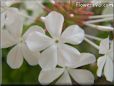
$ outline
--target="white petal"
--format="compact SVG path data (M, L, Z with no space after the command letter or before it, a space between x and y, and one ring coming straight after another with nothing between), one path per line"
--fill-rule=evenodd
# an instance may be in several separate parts
M97 69L97 74L100 78L101 77L103 68L105 64L106 60L106 56L101 56L103 57L99 57L97 61L98 71Z
M52 46L48 48L42 52L40 58L39 59L39 63L42 69L46 69L55 68L57 64L57 46L56 45L52 45Z
M53 43L52 39L45 35L39 32L31 32L27 38L26 41L28 48L34 52L39 51L40 51L47 48L48 47L53 44Z
M44 30L42 29L43 28L36 25L32 26L25 32L25 33L23 37L26 39L29 34L36 31L41 33L45 34Z
M68 29L67 27L63 33L62 32L61 41L62 39L64 43L77 44L79 44L83 41L84 37L84 30L83 30L77 25L72 25L68 27Z
M114 61L114 52L113 54L114 48L114 40L112 40L110 47L110 49L108 53L109 57Z
M58 65L62 66L62 67L66 66L70 66L76 64L77 61L79 60L80 52L76 49L68 45L64 44L60 44L59 46L58 44Z
M14 23L16 16L17 18L18 13L18 9L16 8L10 7L12 8L8 8L8 9L4 11L5 15L5 19L6 19L5 23L9 25L13 23Z
M39 82L44 85L46 85L52 82L60 76L64 71L62 68L56 68L54 69L46 70L42 70L39 75Z
M56 83L56 85L72 85L72 83L68 72L67 71L66 69L63 74Z
M9 8L6 12L6 18L5 22L6 20L5 24L6 30L7 28L9 32L10 30L10 34L11 33L14 35L15 39L19 39L19 37L20 37L22 33L23 23L23 17L20 15L19 15L18 11L19 13L18 9L14 8Z
M50 13L49 12L48 16L46 16L44 21L46 26L46 28L53 38L54 37L59 37L61 33L64 20L63 16L59 13L54 11Z
M114 45L114 40L111 41L111 46L110 46L112 51L113 51Z
M7 30L6 29L4 30L1 29L0 32L0 40L1 46L0 44L1 48L5 48L10 47L16 44L18 40L14 38L14 36Z
M3 22L2 20L1 33L1 39L2 43L1 46L2 48L6 48L11 46L17 43L18 42L21 35L23 25L22 18L18 13L18 10L15 8L9 8L4 12L3 13L2 18Z
M72 78L78 83L83 85L88 84L89 85L90 84L94 84L94 77L92 73L90 71L81 69L69 69L69 72Z
M40 53L38 51L37 54L33 52L30 51L25 43L23 43L21 44L22 48L22 52L25 59L30 65L37 65L38 63L38 58L40 55Z
M71 67L75 68L79 67L89 64L94 63L96 60L95 56L93 54L87 53L80 53L82 54L78 57L79 59L76 63L76 64Z
M1 13L1 27L2 29L5 23L5 13Z
M114 67L112 59L111 59L108 57L107 57L105 66L104 67L104 74L107 80L112 82L114 77L113 78L114 74L113 76L114 72L114 68L113 70Z
M101 41L99 48L99 53L102 54L106 54L109 49L109 37Z
M20 44L17 45L13 48L11 50L8 54L7 58L7 62L10 67L14 69L16 69L20 67L22 65L23 61L23 57Z

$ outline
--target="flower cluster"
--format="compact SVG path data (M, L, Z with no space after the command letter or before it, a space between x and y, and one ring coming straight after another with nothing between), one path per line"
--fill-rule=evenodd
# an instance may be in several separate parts
M67 2L63 1L59 1L49 0L52 2L51 7L47 5L47 1L46 3L44 3L45 8L43 9L46 10L48 13L54 10L61 13L61 15L62 13L67 21L67 18L70 22L70 20L74 23L79 25L81 26L85 25L82 23L87 20L88 20L89 16L92 16L93 14L93 12L90 12L90 7L80 7L79 3L78 5L77 2L81 3L85 1L84 0L68 0ZM92 3L90 2L92 1L88 0L84 2L87 3ZM70 3L67 3L68 2Z
M49 14L44 17L42 22L45 24L45 29L37 25L33 25L23 34L24 19L21 14L19 9L12 7L6 7L4 4L2 9L1 16L1 26L0 35L1 35L0 44L1 48L5 48L12 47L7 56L7 63L12 69L16 69L20 68L23 63L24 59L25 59L27 63L33 66L36 65L40 65L41 69L40 74L39 72L38 80L41 84L46 85L51 83L55 81L56 86L57 85L63 85L67 84L68 85L72 85L73 83L72 79L77 83L82 85L87 84L94 84L94 80L95 80L94 76L91 71L87 70L88 69L83 68L83 66L95 63L96 62L98 67L97 73L96 73L98 77L102 77L103 72L106 78L106 80L112 82L114 79L114 71L113 67L114 63L113 54L113 47L114 39L110 40L109 37L102 39L92 36L86 34L86 32L80 27L78 23L69 26L63 30L64 19L67 19L62 14L56 11L53 11L49 12ZM100 56L96 61L96 57L94 54L87 52L81 52L76 48L72 46L75 45L79 46L83 41L84 41L90 44L97 49L98 49ZM96 28L99 30L104 31L113 31L113 27L109 27L107 28L103 26L97 26L91 23L97 22L95 21L97 20L91 20L84 23L85 25ZM90 39L92 39L100 41L100 45L99 46L91 41ZM60 6L70 7L70 4L66 4ZM53 6L57 6L61 4L57 3ZM76 8L75 11L80 11L78 7L78 10ZM69 8L71 12L73 9ZM81 8L84 10L86 8ZM84 13L82 12L81 16ZM112 16L109 18L112 19ZM95 15L93 19L96 17ZM85 13L88 14L88 12Z

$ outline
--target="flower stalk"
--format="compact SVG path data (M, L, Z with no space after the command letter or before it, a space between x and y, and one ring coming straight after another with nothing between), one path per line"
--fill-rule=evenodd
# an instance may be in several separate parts
M103 31L113 31L114 29L113 27L105 26L97 25L89 23L84 23L86 26L91 27L94 29L100 30Z
M95 19L100 18L113 17L113 14L107 14L109 15L105 14L107 15L100 15L90 16L89 19Z
M102 41L104 39L97 37L86 34L85 36L88 38L99 41Z
M100 22L109 21L113 20L113 17L110 17L106 18L100 19L87 21L84 23L96 23Z
M91 45L98 50L99 50L99 46L97 45L93 42L87 38L85 36L84 40Z

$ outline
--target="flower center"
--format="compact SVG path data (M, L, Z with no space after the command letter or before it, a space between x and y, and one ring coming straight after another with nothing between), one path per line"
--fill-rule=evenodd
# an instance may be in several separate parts
M23 42L23 38L19 38L19 42L22 43Z
M3 29L6 29L6 25L5 26L4 24Z
M59 40L57 39L56 38L55 43L59 43Z

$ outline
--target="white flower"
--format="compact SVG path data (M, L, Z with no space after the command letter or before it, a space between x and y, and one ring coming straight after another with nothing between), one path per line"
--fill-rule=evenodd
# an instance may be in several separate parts
M1 23L1 31L0 29L1 35L1 48L5 48L9 47L14 46L8 54L7 58L7 62L11 68L18 68L22 65L23 61L23 56L25 60L31 65L35 65L39 62L37 62L38 58L38 56L35 56L34 53L31 52L28 48L25 43L25 40L30 32L35 31L41 32L44 33L41 29L40 27L34 26L33 26L22 36L23 21L21 16L19 15L18 14L18 10L15 8L9 8L8 10L4 11L1 15L2 22ZM36 54L39 55L39 53Z
M17 43L21 34L23 25L23 21L22 18L18 13L18 9L14 8L8 8L2 12L1 15L1 31L0 29L1 35L1 40L2 38L1 43L1 48L6 48L11 46Z
M18 3L24 6L19 6L19 10L21 14L21 15L26 16L28 17L26 18L27 17L22 18L25 19L24 23L28 25L34 22L37 18L39 16L44 12L42 6L41 8L40 4L41 6L43 1L41 0L37 0L31 1L33 0L29 1L31 0L27 1L29 0L4 0L6 1L2 0L2 5L1 3L2 7L7 8L5 7L9 7L14 4ZM29 10L30 12L31 13L28 12ZM28 18L29 17L31 18Z
M2 3L6 4L6 6L10 7L11 5L17 3L21 2L21 0L0 0Z
M113 81L114 75L113 66L114 68L113 64L114 66L113 53L113 40L111 43L111 47L109 44L109 38L105 38L107 39L102 40L100 44L99 51L100 54L105 54L103 56L99 57L97 62L98 68L97 74L100 78L101 77L103 69L104 67L104 72L103 72L105 76L108 81Z
M26 17L25 22L27 25L28 25L34 22L37 18L38 17L44 12L42 7L40 5L42 4L42 0L36 0L34 1L30 0L32 1L25 0L20 2L23 2L20 4L24 4L25 8L20 8L20 11L24 14L29 16L33 19L27 19ZM28 14L28 10L31 11L31 14Z
M94 82L94 77L91 72L85 69L74 69L88 64L94 63L95 61L96 60L94 55L87 53L83 53L78 57L80 58L75 66L69 67L66 66L66 67L51 69L42 69L39 75L39 82L44 85L44 84L48 84L54 82L52 81L57 80L55 84L60 85L72 85L72 82L70 76L71 76L73 80L77 82L79 84L85 85L86 84L93 84Z
M67 28L66 29L61 35L62 29L62 28L64 20L63 16L59 13L52 11L54 12L49 13L49 15L45 17L44 23L45 21L46 28L50 34L52 36L50 37L49 37L39 32L34 32L29 35L26 41L27 44L30 50L34 52L38 51L42 51L43 50L42 54L41 52L41 57L39 59L39 63L42 68L55 68L57 64L60 65L64 66L65 65L70 66L76 63L77 59L79 59L78 57L80 54L80 52L76 49L64 43L77 44L78 44L82 42L84 38L84 32L80 27L76 25L72 25Z

